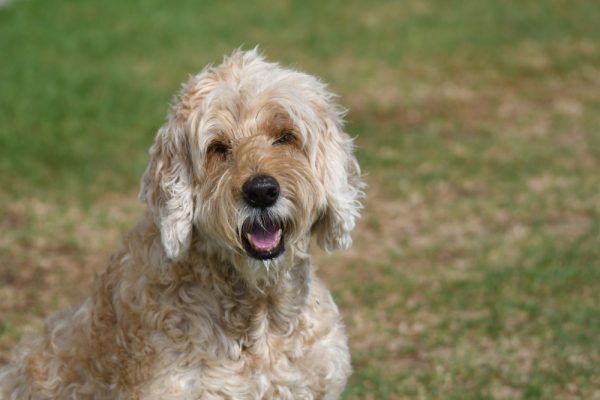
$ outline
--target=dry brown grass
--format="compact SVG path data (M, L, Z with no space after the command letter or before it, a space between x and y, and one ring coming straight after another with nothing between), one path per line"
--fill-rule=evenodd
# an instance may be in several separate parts
M105 268L110 254L118 249L120 239L126 231L124 226L131 225L142 209L137 202L134 194L115 194L99 200L97 203L84 207L80 205L47 202L37 199L22 200L4 204L0 221L0 228L4 233L0 238L0 264L2 268L0 276L0 312L4 334L0 336L0 362L7 360L11 348L24 333L37 329L49 314L77 301L85 295L95 274Z

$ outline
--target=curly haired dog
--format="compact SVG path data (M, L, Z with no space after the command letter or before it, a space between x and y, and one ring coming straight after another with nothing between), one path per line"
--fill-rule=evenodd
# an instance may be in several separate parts
M308 250L312 235L324 250L350 247L350 234L359 215L362 184L350 137L342 130L342 111L334 103L335 98L317 78L267 62L255 51L236 51L217 67L208 67L185 82L151 148L149 164L142 178L140 198L147 203L148 212L124 240L124 249L113 255L108 269L97 277L86 301L49 319L42 335L25 339L18 347L11 364L0 369L0 399L338 399L351 371L347 341L338 311L327 289L315 275Z

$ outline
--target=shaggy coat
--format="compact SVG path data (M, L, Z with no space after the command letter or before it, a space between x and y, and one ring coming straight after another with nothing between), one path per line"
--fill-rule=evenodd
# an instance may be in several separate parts
M41 334L24 339L15 351L11 364L0 368L0 399L339 399L351 369L345 332L337 308L326 288L315 275L308 251L312 235L326 251L351 246L350 234L359 215L362 182L349 136L342 131L342 111L334 104L334 97L317 78L267 62L255 51L236 51L216 68L210 66L184 84L150 150L150 161L142 179L140 198L149 206L146 214L125 239L124 248L112 256L108 269L97 277L85 301L50 318Z

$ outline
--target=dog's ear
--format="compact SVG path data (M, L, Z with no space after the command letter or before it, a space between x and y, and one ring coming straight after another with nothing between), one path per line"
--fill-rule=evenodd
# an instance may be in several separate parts
M141 182L140 199L146 202L161 233L161 239L166 255L173 260L180 259L188 251L192 236L192 227L193 205L191 167L189 144L183 123L177 121L175 117L171 116L168 122L158 131L153 144L149 151L150 159Z
M317 140L316 168L323 184L326 196L326 207L314 227L318 243L324 250L329 251L336 249L348 249L352 243L350 233L354 228L362 207L360 200L364 195L361 189L365 186L361 179L359 165L353 153L353 145L352 140L342 129L342 113L338 110L331 107L323 118Z

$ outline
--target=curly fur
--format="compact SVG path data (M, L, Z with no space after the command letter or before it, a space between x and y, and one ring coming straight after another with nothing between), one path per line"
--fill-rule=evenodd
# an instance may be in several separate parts
M362 182L349 136L342 131L343 111L334 104L335 98L317 78L267 62L254 50L235 52L217 67L208 67L184 84L150 151L150 161L142 179L140 198L148 204L148 212L124 240L124 248L113 256L108 269L97 277L85 302L49 318L42 334L24 339L16 349L11 364L0 369L0 399L338 399L351 370L347 341L339 314L330 294L314 273L308 250L312 234L326 251L351 246L350 234L359 215ZM260 221L264 218L278 218L283 224L285 251L274 259L260 260L248 256L239 234L245 221ZM274 176L281 186L281 195L274 205L265 210L251 208L242 199L241 188L246 179L258 173ZM293 133L293 141L278 146L276 140L283 131ZM225 143L228 151L217 154L209 149L213 142Z

